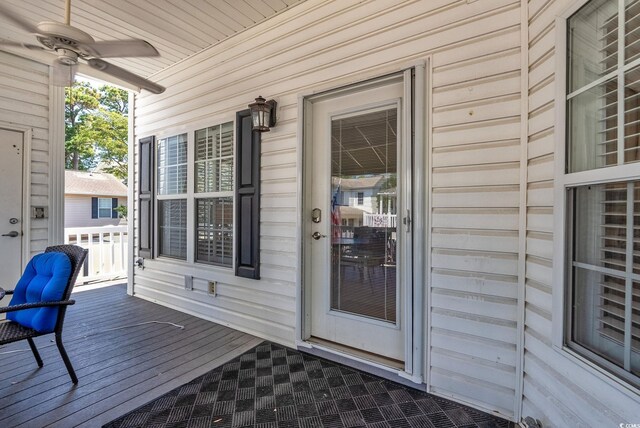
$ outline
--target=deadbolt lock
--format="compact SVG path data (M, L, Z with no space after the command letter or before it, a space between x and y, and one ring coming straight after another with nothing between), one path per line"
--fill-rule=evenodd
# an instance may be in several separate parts
M320 223L321 221L321 209L317 208L314 208L312 211L312 222L315 223Z

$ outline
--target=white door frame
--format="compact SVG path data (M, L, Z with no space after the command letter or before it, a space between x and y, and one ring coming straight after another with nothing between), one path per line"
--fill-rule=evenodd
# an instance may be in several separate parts
M307 160L305 150L309 136L307 132L312 119L310 112L311 103L309 97L324 93L338 94L342 91L353 91L359 87L368 85L370 80L379 80L385 76L371 78L351 85L324 89L320 92L314 92L298 95L298 127L299 145L297 162L298 176L304 179L298 181L299 209L297 221L298 238L297 242L300 253L297 280L298 289L297 294L296 345L301 348L316 348L367 365L392 372L415 383L423 384L426 380L427 359L426 326L429 318L425 295L429 258L427 252L428 198L427 150L425 132L427 128L426 119L426 61L421 61L408 67L397 70L413 76L414 88L405 85L404 107L405 114L411 116L413 101L413 168L411 189L414 196L411 233L412 237L413 261L406 260L408 264L413 263L413 272L411 272L403 310L407 327L405 341L405 370L398 370L334 350L313 344L307 341L310 336L310 293L304 288L309 286L304 279L307 274L305 267L310 265L310 252L308 248L310 234L308 220L304 210L310 190L310 180L304 178ZM404 135L412 135L409 128Z
M32 129L15 125L11 123L0 121L0 129L22 133L23 137L22 170L22 233L21 239L22 257L22 263L21 270L23 271L30 259L31 246L30 245L30 235L31 219L30 206L31 184L31 157L32 135Z

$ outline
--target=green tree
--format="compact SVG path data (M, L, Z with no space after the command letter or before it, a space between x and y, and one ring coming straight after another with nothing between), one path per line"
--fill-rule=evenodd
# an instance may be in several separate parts
M128 116L128 91L109 85L103 85L98 89L100 94L100 104L109 111L118 112L124 116Z
M94 165L94 157L95 153L92 140L88 139L85 131L87 119L87 116L92 114L99 106L99 93L88 82L75 82L73 86L65 89L66 94L65 105L65 165L67 169L82 170L88 169Z
M108 85L104 85L96 89L86 82L75 82L71 88L67 88L66 143L66 165L67 169L84 170L94 167L101 162L104 166L104 170L122 179L126 179L127 174L128 108L128 95L127 91Z

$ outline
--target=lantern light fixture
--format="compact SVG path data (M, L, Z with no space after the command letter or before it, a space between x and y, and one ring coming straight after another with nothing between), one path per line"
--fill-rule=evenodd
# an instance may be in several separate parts
M251 111L252 119L252 131L265 132L270 131L270 127L276 126L276 110L277 104L275 100L266 101L264 97L258 96L255 100L255 102L248 105Z

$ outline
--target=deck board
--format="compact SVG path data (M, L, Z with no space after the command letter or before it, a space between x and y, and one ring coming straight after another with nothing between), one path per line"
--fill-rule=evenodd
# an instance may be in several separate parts
M26 342L11 344L0 348L0 426L5 427L43 427L100 426L241 354L262 341L256 337L158 305L126 295L126 286L124 284L73 293L77 303L68 310L63 336L65 345L78 375L79 383L74 388L51 337L39 337L36 341L45 365L39 370ZM138 325L150 321L169 322L185 326L181 329L171 325L154 323Z

